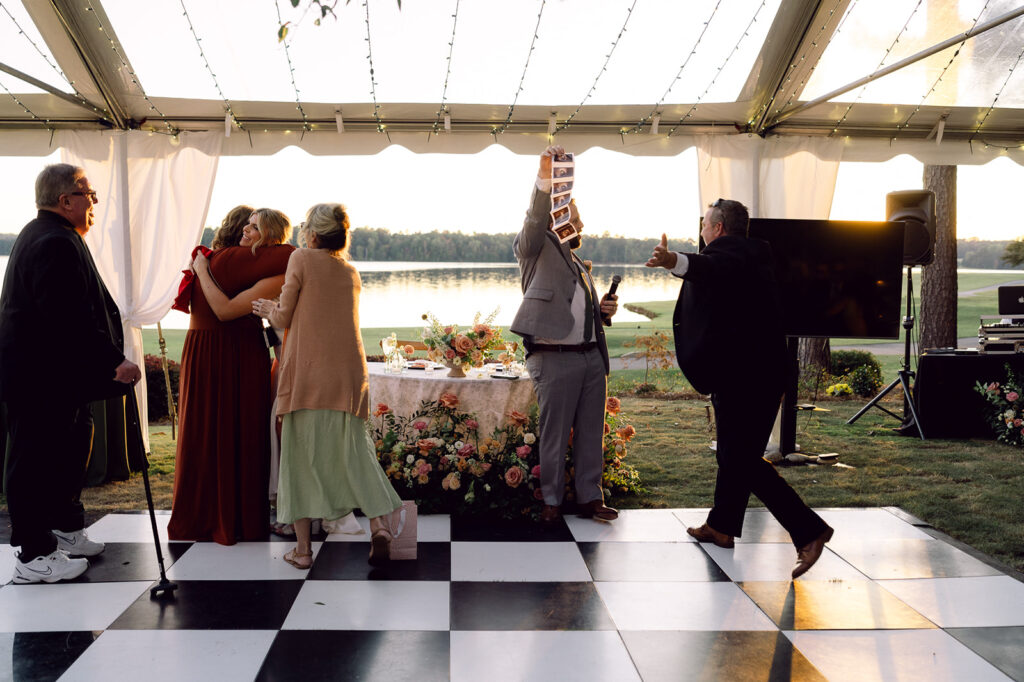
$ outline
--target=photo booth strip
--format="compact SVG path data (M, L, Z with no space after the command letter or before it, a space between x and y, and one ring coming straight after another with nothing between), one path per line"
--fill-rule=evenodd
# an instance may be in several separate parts
M551 203L551 229L563 244L579 234L574 226L570 224L571 213L569 206L574 180L575 163L573 153L562 153L552 156L551 178L552 182Z

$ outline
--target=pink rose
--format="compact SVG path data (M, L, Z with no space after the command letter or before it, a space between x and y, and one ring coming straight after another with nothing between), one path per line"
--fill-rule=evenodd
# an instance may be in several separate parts
M523 482L524 477L522 469L517 466L515 466L508 469L505 473L505 481L509 487L515 488Z
M516 453L521 459L525 459L529 455L532 450L530 446L524 445L516 449Z
M449 464L450 460L448 456L446 455L442 455L444 456L441 456L439 461L442 466L446 466Z
M999 385L998 383L994 382L992 382L986 387L987 391L991 392L995 392L998 391Z
M1013 402L1017 401L1019 397L1018 393L1014 391L1010 391L1005 396L1008 401Z
M445 350L444 354L446 359L450 360L455 358L456 354L455 351L449 348Z
M543 494L542 489L538 487L534 489L533 495L534 499L539 500L537 501L543 500Z
M539 464L534 466L531 472L531 476L535 478L539 478L540 476L540 466Z
M472 430L477 429L479 425L478 422L472 419L465 420L465 425L467 429Z
M451 334L453 329L452 326L447 326L445 327L444 328L444 333L447 334Z
M1013 420L1013 426L1018 428L1024 425L1024 420L1018 418Z
M422 430L426 429L428 425L426 421L419 420L413 423L413 428L417 430Z
M459 456L467 457L471 455L475 452L475 447L470 443L465 443L458 451Z

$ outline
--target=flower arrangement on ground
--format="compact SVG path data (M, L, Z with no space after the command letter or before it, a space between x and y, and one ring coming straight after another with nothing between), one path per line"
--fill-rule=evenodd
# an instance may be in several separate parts
M826 395L832 397L839 397L852 396L853 391L849 384L844 382L840 382L828 386L825 391Z
M1013 372L1009 365L1006 365L1006 381L1001 385L996 382L984 383L976 382L975 391L981 394L990 405L987 417L999 441L1012 445L1024 446L1024 392L1021 388L1021 381Z
M416 500L422 513L476 514L504 518L537 518L542 507L539 458L537 452L537 406L528 415L514 411L507 414L503 423L488 434L482 434L473 414L463 409L457 395L443 392L436 401L424 401L414 415L398 416L386 404L378 404L373 412L372 433L381 466L401 498ZM643 492L638 473L622 460L626 453L626 445L636 432L633 426L624 423L619 415L617 399L613 399L615 411L606 416L604 483L607 495ZM567 482L566 501L572 501L572 490Z
M473 323L469 329L462 330L456 325L442 325L432 313L426 313L422 317L427 323L420 336L428 348L428 357L433 361L451 365L474 366L481 366L486 358L505 348L505 343L501 336L500 329L492 325L499 309L495 309L492 313L482 320L479 312L474 315Z

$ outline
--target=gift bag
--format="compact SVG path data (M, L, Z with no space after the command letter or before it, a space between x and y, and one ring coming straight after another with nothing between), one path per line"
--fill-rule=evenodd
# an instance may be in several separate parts
M403 501L402 507L396 510L387 516L389 526L392 536L392 540L390 544L390 560L415 560L417 556L417 507L415 501Z

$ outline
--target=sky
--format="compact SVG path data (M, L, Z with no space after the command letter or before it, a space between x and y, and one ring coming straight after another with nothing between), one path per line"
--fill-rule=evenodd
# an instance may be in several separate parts
M318 157L290 147L271 157L223 157L220 161L206 224L214 227L233 206L242 203L281 209L297 224L308 208L317 202L334 201L346 204L354 227L378 227L401 233L440 230L495 233L517 231L521 225L536 172L537 157L517 155L496 144L475 155L415 154L395 145L374 156ZM594 148L577 157L575 194L588 233L654 238L665 232L672 238L696 238L699 205L695 153L692 149L675 157L637 157ZM1016 210L999 217L990 210L978 210L1001 202L997 197L1012 197L1024 184L1024 168L1004 158L982 166L962 166L958 168L957 238L1005 240L1024 237L1024 219ZM884 220L885 193L921 187L923 164L904 155L885 163L842 163L830 218L848 220ZM33 180L45 164L60 161L57 153L50 157L0 157L0 204L6 208L0 221L0 233L17 233L34 215Z

